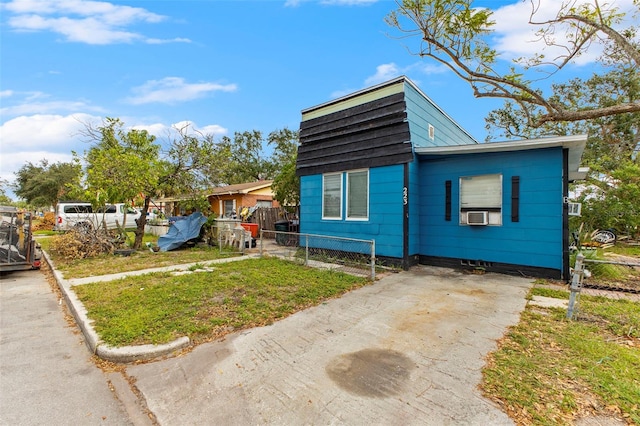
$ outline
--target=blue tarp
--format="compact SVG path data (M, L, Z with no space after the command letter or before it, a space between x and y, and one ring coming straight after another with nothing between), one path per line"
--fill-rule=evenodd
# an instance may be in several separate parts
M159 237L158 244L160 251L170 251L178 248L188 241L199 237L200 232L202 225L208 220L199 212L195 212L187 217L183 220L179 220L172 224L168 231L165 235Z

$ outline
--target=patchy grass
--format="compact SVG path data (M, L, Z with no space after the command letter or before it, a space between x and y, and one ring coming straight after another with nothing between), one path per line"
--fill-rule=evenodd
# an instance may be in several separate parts
M35 236L52 236L57 235L60 233L55 231L49 230L36 230L38 231L34 231L33 234Z
M486 395L497 401L518 424L571 424L575 418L590 412L621 416L629 423L640 424L640 382L637 375L640 370L640 303L582 295L580 301L580 313L578 321L568 321L564 309L545 309L529 306L523 313L519 324L511 328L499 344L499 349L488 356L488 363L483 372L483 389ZM532 294L550 297L568 298L568 292L534 287Z
M39 236L34 240L40 245L43 250L49 251L50 242L51 240L51 236L43 235L44 236Z
M178 337L186 335L196 342L218 338L234 330L264 325L303 309L367 284L368 280L338 272L315 269L275 258L262 258L216 265L212 272L197 271L186 275L174 276L168 273L144 275L106 283L97 283L73 287L76 293L85 306L97 332L105 343L114 346L166 343Z
M631 245L624 242L618 242L613 246L606 250L619 255L640 258L640 246L636 245Z
M216 259L236 256L240 254L227 251L221 251L216 247L205 247L197 246L197 247L165 252L152 252L147 249L136 252L126 257L110 254L102 254L94 257L83 259L67 260L57 256L54 252L49 253L56 267L63 275L65 279L79 278L146 269L187 263L204 262Z

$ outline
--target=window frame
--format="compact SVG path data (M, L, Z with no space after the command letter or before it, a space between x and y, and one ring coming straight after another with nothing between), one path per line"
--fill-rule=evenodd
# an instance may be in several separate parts
M345 173L346 177L345 218L350 221L369 221L370 191L370 176L369 169L357 169L355 170L351 170ZM364 216L352 216L350 211L351 205L350 191L351 191L350 179L351 175L361 174L365 172L366 179L365 183L366 197L365 203L366 215Z
M460 176L459 181L459 224L469 226L467 218L467 213L471 211L483 211L488 212L488 225L493 225L502 226L502 216L504 209L504 188L503 190L504 177L502 173L486 173L476 175ZM498 182L489 182L490 188L495 187L499 189L497 196L493 194L485 200L478 200L478 196L474 195L472 200L465 200L464 196L470 192L468 186L465 192L463 188L465 182L471 182L475 177L479 181L483 178L485 179L495 177ZM468 202L473 200L474 204Z
M324 173L322 176L322 220L342 220L343 202L344 191L343 176L343 172L334 172L332 173ZM326 189L327 177L330 176L337 176L339 181L338 212L338 216L327 216L325 199L327 187Z
M222 202L222 217L224 217L228 218L233 216L233 211L237 210L236 209L236 200L234 199L229 199L225 200L221 200ZM227 203L231 203L231 209L227 211Z

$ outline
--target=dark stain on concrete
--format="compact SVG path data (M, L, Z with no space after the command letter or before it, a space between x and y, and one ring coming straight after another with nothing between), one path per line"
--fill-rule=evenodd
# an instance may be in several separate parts
M386 349L365 349L357 352L341 355L335 358L327 365L326 370L329 377L339 386L350 393L362 396L380 398L396 395L401 391L409 377L415 365L409 358L399 352Z

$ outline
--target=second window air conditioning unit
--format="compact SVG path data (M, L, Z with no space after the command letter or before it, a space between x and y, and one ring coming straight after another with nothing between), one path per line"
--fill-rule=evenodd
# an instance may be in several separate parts
M489 216L487 211L468 211L467 214L467 225L489 225Z

